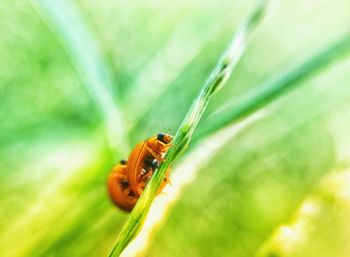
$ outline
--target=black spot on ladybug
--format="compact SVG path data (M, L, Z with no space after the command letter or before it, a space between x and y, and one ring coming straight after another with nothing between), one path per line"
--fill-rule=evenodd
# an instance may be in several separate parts
M128 188L129 185L128 180L122 180L120 183L123 189L124 189Z
M165 143L164 140L164 138L165 134L161 133L160 132L157 136L157 140L161 141L161 142Z
M156 169L159 165L159 161L152 156L150 155L148 155L144 160L144 162L148 167L152 169Z
M130 193L129 191L128 196L135 197L136 197L135 193L134 192L130 190Z

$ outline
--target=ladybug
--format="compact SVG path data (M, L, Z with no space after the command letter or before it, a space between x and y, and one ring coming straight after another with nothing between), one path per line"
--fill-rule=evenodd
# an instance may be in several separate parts
M138 196L140 196L147 182L152 175L155 170L163 160L166 153L171 146L172 136L167 134L160 133L156 136L152 137L141 143L137 144L129 156L127 177L132 191ZM169 178L168 176L170 171L169 169L165 178L165 183L168 182Z
M130 211L132 210L150 178L159 165L164 159L165 154L171 146L172 136L167 134L160 133L156 136L148 139L136 145L132 152L130 153L128 161L124 160L114 167L108 178L108 189L109 195L115 205L126 211ZM169 168L157 194L159 194L169 181L170 168Z
M119 164L114 167L110 174L108 178L108 189L109 195L114 204L123 210L127 211L131 211L139 198L132 192L127 179L127 160L122 160Z

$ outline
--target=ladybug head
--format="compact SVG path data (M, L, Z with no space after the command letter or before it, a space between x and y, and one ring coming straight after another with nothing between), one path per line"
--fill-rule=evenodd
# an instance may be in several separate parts
M152 138L151 139L148 144L149 144L149 148L150 147L157 152L166 152L171 145L172 137L172 136L167 134L159 133L158 135Z
M164 144L168 144L172 141L173 137L171 135L162 133L159 133L157 136L157 140L158 140L164 143Z

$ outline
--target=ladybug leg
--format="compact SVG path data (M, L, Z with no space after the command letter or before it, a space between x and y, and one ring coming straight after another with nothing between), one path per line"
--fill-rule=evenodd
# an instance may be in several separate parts
M139 183L143 183L146 184L150 178L152 176L153 172L152 170L147 170L149 171L144 171L144 173L141 173L140 177L139 178Z
M140 176L141 177L145 176L150 170L149 169L147 170L143 168L141 171Z
M168 184L172 185L170 177L169 177L171 169L169 168L166 173L165 177L163 181L164 184Z
M165 177L162 182L158 191L158 194L160 194L166 185L169 184L171 185L171 181L169 177L170 171L171 169L169 168L166 173Z
M163 181L164 183L172 185L171 179L167 176L166 176Z

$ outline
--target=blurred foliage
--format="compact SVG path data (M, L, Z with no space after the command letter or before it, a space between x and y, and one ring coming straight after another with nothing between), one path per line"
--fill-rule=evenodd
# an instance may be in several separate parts
M350 236L349 218L350 186L347 167L350 163L350 92L349 88L350 54L345 54L331 64L301 83L298 89L285 94L265 109L268 115L243 131L216 153L208 166L201 170L197 178L181 196L164 225L155 236L144 256L252 256L275 257L290 256L345 257L350 255L347 243ZM16 0L0 2L0 121L0 207L0 256L107 256L127 215L112 206L106 195L105 182L108 173L115 161L100 108L89 92L85 82L76 69L75 62L55 32L42 18L32 3ZM80 17L93 36L111 72L112 80L111 96L120 105L128 135L125 141L134 144L160 131L176 131L186 112L224 48L237 24L247 15L254 5L255 1L198 1L103 1L74 1ZM214 98L206 114L207 118L217 110L253 89L272 74L278 74L350 32L350 4L347 0L295 1L287 0L274 5L270 14L256 32L250 45L226 87ZM315 211L303 216L302 207L312 199Z

